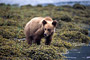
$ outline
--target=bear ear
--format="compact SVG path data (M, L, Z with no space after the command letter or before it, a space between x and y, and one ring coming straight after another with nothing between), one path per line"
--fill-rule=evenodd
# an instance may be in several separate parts
M43 25L47 24L48 23L44 20L42 21Z
M57 24L57 21L55 19L52 23L52 26L53 24L55 28Z

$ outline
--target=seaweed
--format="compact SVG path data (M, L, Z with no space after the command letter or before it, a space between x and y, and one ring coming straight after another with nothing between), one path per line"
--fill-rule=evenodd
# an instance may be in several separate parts
M79 43L79 44L83 43L88 44L90 40L90 36L89 38L88 35L89 33L87 29L83 28L82 27L82 26L87 24L88 26L90 23L90 19L89 15L90 11L89 7L78 4L75 4L73 7L68 5L62 6L55 6L51 4L50 4L46 6L39 5L35 6L27 5L19 7L16 7L12 5L9 5L3 4L1 2L0 7L0 38L0 59L3 60L54 60L64 60L62 59L66 57L61 54L66 53L67 53L67 50L71 49L77 46L73 45L73 43ZM42 42L41 45L32 44L32 46L29 46L26 42L25 36L23 32L25 24L33 18L40 16L44 17L49 16L53 18L53 19L58 21L58 26L57 24L56 32L54 34L53 39L51 43L51 45L44 45L45 40L43 38L41 42Z

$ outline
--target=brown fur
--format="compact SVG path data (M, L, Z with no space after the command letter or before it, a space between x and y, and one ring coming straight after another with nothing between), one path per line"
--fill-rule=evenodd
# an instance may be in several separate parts
M50 45L52 38L52 36L54 32L55 24L54 26L52 18L48 17L42 18L44 17L37 17L32 19L26 24L26 25L24 29L24 33L26 37L28 44L32 45L32 41L34 43L38 43L36 44L40 45L41 38L43 38L45 33L46 34L49 36L44 38L46 38L46 42L45 43L46 45ZM47 32L48 29L51 29L50 33L48 30ZM44 30L46 27L47 30Z
M50 17L45 17L44 20L52 21L52 18Z

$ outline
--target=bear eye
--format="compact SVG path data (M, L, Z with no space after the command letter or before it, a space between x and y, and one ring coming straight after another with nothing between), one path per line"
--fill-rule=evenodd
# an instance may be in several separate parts
M45 29L46 31L46 28Z
M52 29L48 29L49 33L51 30Z

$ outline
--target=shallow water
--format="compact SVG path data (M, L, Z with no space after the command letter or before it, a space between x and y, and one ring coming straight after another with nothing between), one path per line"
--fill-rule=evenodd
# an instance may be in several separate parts
M90 42L88 46L84 45L81 47L70 50L69 50L67 54L64 55L68 58L65 59L72 60L90 60ZM88 29L89 31L88 37L89 36L90 38L90 25Z
M77 49L73 49L68 52L68 54L64 55L68 57L66 58L69 60L90 60L90 43L89 46L84 46Z

